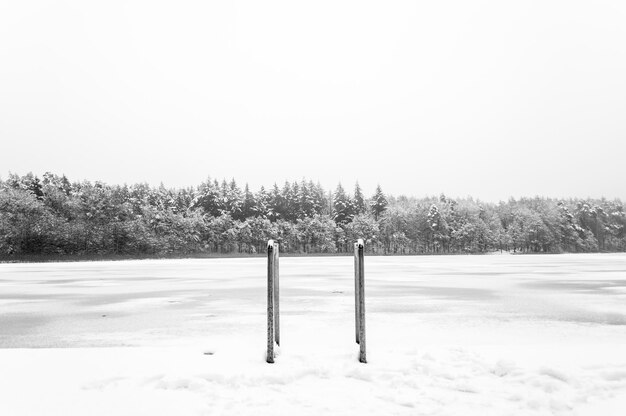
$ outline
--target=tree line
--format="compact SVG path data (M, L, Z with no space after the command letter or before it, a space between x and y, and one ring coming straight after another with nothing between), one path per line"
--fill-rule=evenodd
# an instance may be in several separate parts
M189 255L205 253L262 253L268 239L278 240L284 253L349 253L356 238L364 238L368 252L384 254L479 253L498 251L536 253L626 251L626 214L621 200L526 198L497 203L486 203L470 198L386 196L379 185L370 197L365 196L357 183L352 191L346 191L341 184L332 192L311 181L288 182L252 192L247 185L242 188L234 181L208 179L196 187L175 189L144 184L126 185L111 185L100 182L70 182L65 176L47 173L40 178L30 173L25 175L10 174L6 180L0 180L0 256L7 258L22 255Z

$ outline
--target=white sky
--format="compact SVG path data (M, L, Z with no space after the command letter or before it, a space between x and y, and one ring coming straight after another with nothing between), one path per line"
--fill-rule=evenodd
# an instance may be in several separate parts
M626 1L310 1L90 1L0 0L0 174L51 171L68 175L72 180L99 179L112 183L141 182L171 186L196 185L208 176L248 181L252 187L308 177L333 190L339 180L349 189L358 178L368 195L379 182L387 193L416 195L445 194L495 200L525 195L626 197Z

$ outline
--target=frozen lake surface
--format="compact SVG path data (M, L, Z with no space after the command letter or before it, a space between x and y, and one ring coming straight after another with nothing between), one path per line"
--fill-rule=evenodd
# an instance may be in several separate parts
M351 257L281 258L281 348L275 365L265 364L266 260L262 258L19 264L0 264L0 390L13 399L0 401L0 414L198 414L318 414L322 412L378 414L623 414L626 398L626 254L599 255L366 257L366 316L369 364L358 364L354 333L353 262ZM28 391L40 396L39 404L19 401Z

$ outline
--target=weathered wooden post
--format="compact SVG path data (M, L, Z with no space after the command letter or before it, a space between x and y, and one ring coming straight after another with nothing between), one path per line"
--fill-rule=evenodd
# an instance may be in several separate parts
M357 341L360 349L359 356L359 361L362 363L366 363L366 345L365 322L364 284L364 244L362 239L359 239L355 245L355 261L356 265L355 276L356 280L358 305L357 309L358 337Z
M274 311L275 333L275 340L276 344L280 346L280 321L279 282L279 243L274 243Z
M355 335L356 343L359 344L359 276L358 272L359 268L358 247L358 243L354 243L354 270L355 292Z
M275 255L274 253L275 245L273 240L269 240L267 248L267 327L267 352L266 361L269 363L274 363L274 284L275 262Z

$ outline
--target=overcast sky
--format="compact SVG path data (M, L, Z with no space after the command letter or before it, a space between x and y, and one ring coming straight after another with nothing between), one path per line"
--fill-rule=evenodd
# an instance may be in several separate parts
M319 1L86 1L0 1L0 174L52 171L76 179L103 180L110 183L146 182L178 187L198 184L208 176L249 182L252 188L307 177L333 189L339 181L351 189L357 178L369 195L379 182L387 193L421 196L443 193L492 201L525 195L626 198L626 7L625 1Z

